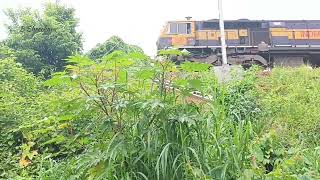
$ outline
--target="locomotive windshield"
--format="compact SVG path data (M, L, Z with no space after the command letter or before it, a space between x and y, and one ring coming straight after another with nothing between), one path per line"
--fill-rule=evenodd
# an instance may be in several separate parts
M169 23L168 34L191 34L191 23Z

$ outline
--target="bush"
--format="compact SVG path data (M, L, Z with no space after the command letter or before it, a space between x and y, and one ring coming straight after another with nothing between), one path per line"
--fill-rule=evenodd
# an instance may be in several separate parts
M96 62L87 57L78 55L69 57L65 71L57 73L50 79L44 82L28 73L12 60L0 60L0 76L2 80L0 106L5 111L0 111L3 125L0 151L3 162L0 167L0 178L71 179L280 179L319 178L319 149L312 136L317 136L315 130L298 118L305 118L310 123L317 121L315 111L302 117L306 104L316 110L317 95L316 91L317 83L311 81L319 71L310 72L303 69L276 69L270 74L261 75L261 71L255 67L243 72L243 77L221 85L209 70L209 65L198 63L185 63L178 67L164 58L175 51L163 52L162 61L155 61L140 53L127 53L120 51L115 51ZM310 79L304 81L299 77L292 79L293 74L300 74ZM294 101L298 105L297 112L290 114ZM302 86L307 86L311 89L302 97ZM192 95L194 91L207 96L203 98ZM292 82L302 83L295 88L291 87ZM287 126L295 127L295 131L283 129ZM303 146L307 141L309 146Z
M300 144L305 147L315 147L320 145L318 141L320 137L319 131L320 127L320 105L319 107L320 99L320 95L317 90L320 88L320 81L317 80L320 78L320 69L311 70L305 66L301 68L289 68L285 69L281 68L275 68L269 76L262 77L257 85L260 93L261 101L266 109L270 112L269 116L266 116L272 123L277 132L289 145L294 146Z

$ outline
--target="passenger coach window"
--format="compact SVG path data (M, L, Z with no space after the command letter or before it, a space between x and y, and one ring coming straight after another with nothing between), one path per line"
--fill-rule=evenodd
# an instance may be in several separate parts
M171 23L170 26L169 30L170 29L169 35L170 34L191 34L191 23Z

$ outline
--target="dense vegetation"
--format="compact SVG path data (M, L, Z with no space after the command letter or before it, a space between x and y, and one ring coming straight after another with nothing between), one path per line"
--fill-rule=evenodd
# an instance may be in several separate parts
M1 177L8 178L77 179L248 179L316 179L320 177L318 140L319 118L319 95L317 90L320 84L316 79L320 77L320 71L306 68L288 69L275 68L271 73L263 73L255 67L245 72L242 79L237 78L225 84L219 84L207 65L194 63L185 63L178 68L168 60L154 61L140 53L125 53L121 51L115 51L97 62L80 55L69 57L65 71L57 73L51 79L44 81L25 71L20 64L9 58L0 61L1 95L0 101L1 125ZM211 96L205 100L193 101L190 93L195 90ZM167 81L173 85L173 89L166 86Z
M7 39L3 42L4 46L13 50L18 62L19 62L27 69L36 74L40 73L46 76L50 75L51 72L62 71L65 64L63 60L64 59L73 54L81 52L82 48L82 37L80 33L76 32L76 28L78 25L78 21L75 17L73 8L69 8L53 4L46 4L43 14L36 10L26 9L21 9L17 10L9 9L5 11L9 21L6 25L9 34Z
M275 68L270 72L264 72L256 66L241 72L242 76L237 75L226 83L219 83L211 67L205 64L187 62L177 66L169 60L171 55L186 55L178 50L169 50L161 51L156 59L151 59L138 47L124 43L119 37L113 37L92 49L87 55L81 55L81 35L74 30L77 22L74 18L74 10L62 6L47 4L43 15L26 10L15 13L8 11L12 23L9 27L10 32L8 37L0 46L0 179L162 179L316 179L320 179L320 145L319 141L320 117L320 95L318 91L320 87L320 70L305 67L295 68ZM48 32L20 31L18 29L31 23L61 29ZM192 95L194 91L200 92L205 98L200 98ZM68 32L61 34L60 30Z
M142 54L143 50L141 48L135 45L131 45L127 44L120 38L116 36L113 36L101 44L100 43L98 44L87 53L88 57L94 60L97 60L103 58L104 56L109 54L113 52L114 51L122 51L127 53L134 52L141 52Z

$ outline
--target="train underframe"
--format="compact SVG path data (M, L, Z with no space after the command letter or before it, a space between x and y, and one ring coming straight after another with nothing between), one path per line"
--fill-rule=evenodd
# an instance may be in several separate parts
M228 47L227 50L228 64L233 65L241 65L245 67L249 67L255 64L265 67L283 66L288 67L297 67L303 65L309 65L313 67L320 67L320 47ZM207 63L217 66L222 64L221 48L219 47L212 48L208 47L200 47L193 48L187 47L189 48L180 48L181 50L186 49L191 55L187 57L179 57L175 60L178 64L184 61L200 62Z

